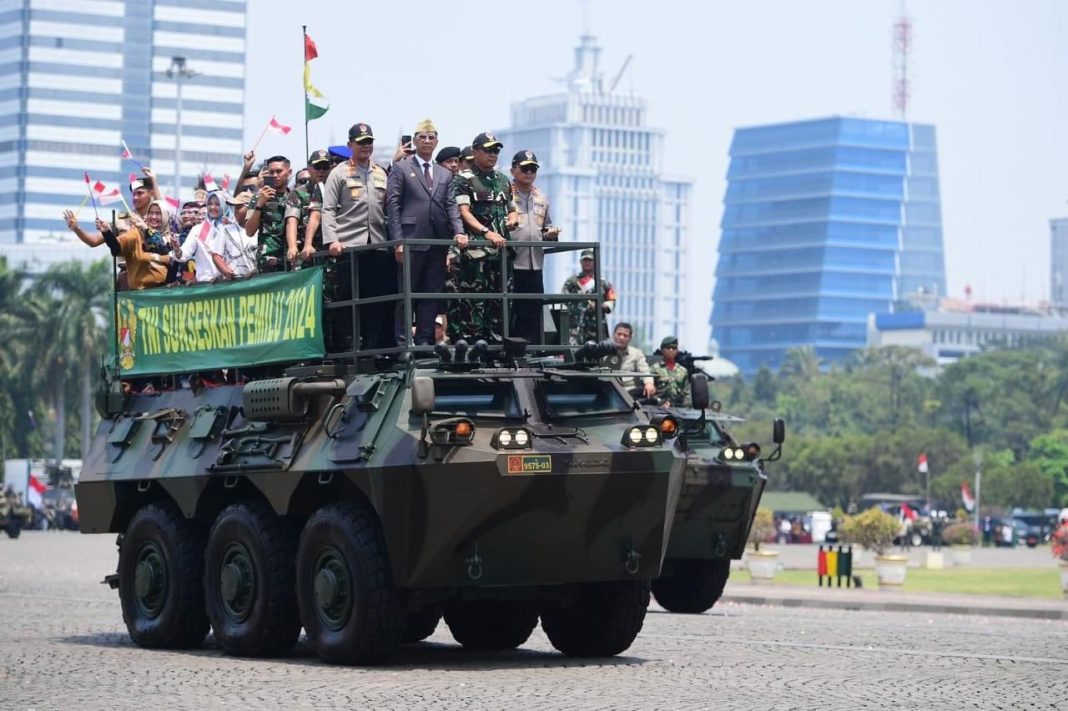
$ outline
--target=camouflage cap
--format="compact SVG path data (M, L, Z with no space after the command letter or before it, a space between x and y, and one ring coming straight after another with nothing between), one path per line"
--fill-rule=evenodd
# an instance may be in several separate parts
M448 146L439 150L435 159L435 161L439 164L446 160L454 158L458 158L463 154L460 148L453 146Z
M348 134L349 140L358 143L373 141L374 139L373 132L370 126L364 123L358 123L350 127Z
M523 150L516 153L512 160L512 167L529 165L540 166L536 156L529 150Z
M594 258L594 250L589 248L583 250L580 254L580 260L588 259L593 260Z
M472 149L486 149L494 147L503 147L503 143L498 140L492 133L484 132L477 135L472 142Z
M660 348L674 347L678 347L678 338L674 336L668 336L663 338L660 344Z
M319 149L311 153L308 160L308 166L320 163L330 163L330 154L328 150L323 149Z

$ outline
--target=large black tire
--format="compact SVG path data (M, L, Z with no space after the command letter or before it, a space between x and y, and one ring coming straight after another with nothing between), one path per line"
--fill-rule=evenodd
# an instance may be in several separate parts
M416 643L424 640L433 634L442 616L441 608L435 605L430 605L417 612L407 614L405 630L401 640L405 643Z
M338 503L321 508L308 520L300 539L297 561L297 594L300 617L309 641L323 660L333 663L354 664L373 664L385 662L398 649L405 626L405 611L400 597L392 584L387 548L376 514L368 505L353 503Z
M205 535L202 527L185 519L172 503L165 502L147 505L136 513L128 526L120 547L118 572L120 598L123 616L131 639L142 648L193 648L201 645L209 627L204 601L203 580Z
M672 572L669 576L660 578L652 583L652 593L658 603L666 610L676 613L701 613L711 608L721 597L730 572L730 562L726 560L706 560L687 559L671 561Z
M16 539L20 536L22 527L21 520L16 517L12 516L9 521L5 529L9 538Z
M514 649L527 641L538 622L538 611L534 604L526 602L500 601L454 602L445 607L444 618L455 640L469 650L503 650Z
M649 601L650 588L648 582L629 581L584 584L580 587L570 606L544 609L541 614L542 627L554 648L569 656L588 657L605 657L617 655L628 649L642 628Z
M280 655L291 649L298 639L301 627L296 599L295 561L299 529L291 520L276 516L268 506L258 501L228 506L217 518L210 532L205 557L204 588L207 613L217 642L229 654L255 657Z

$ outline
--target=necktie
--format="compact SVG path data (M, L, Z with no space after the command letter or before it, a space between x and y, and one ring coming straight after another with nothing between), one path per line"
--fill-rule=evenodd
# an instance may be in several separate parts
M433 180L430 168L430 162L423 162L424 181L428 189L432 189L433 185Z

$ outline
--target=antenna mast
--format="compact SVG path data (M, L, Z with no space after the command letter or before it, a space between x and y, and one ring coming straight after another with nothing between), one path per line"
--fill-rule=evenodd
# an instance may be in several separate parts
M910 82L908 76L910 54L912 47L912 22L906 14L904 0L902 0L900 16L894 23L892 35L893 67L892 101L894 113L901 121L906 119L911 90Z

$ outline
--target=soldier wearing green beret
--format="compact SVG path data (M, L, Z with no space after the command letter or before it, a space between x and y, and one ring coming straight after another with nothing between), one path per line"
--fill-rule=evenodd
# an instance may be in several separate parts
M661 405L670 407L690 408L691 404L691 395L687 369L675 361L679 350L677 337L670 336L663 339L660 346L661 363L654 364L650 369L655 381L656 389L656 398Z

